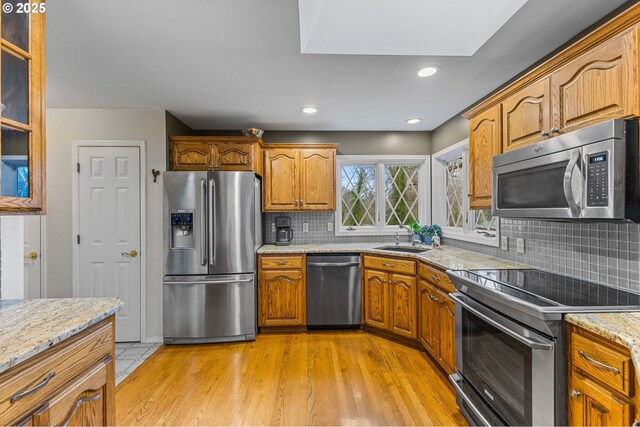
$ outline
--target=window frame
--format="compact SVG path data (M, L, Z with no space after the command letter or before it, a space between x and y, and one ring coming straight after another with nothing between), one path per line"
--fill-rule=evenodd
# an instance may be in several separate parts
M384 175L384 169L385 165L397 166L402 165L419 167L418 176L418 221L422 224L431 223L431 155L337 155L336 160L336 207L334 231L336 236L360 236L393 235L397 232L407 234L406 230L401 230L396 226L386 226ZM374 208L375 212L375 226L368 226L352 227L352 229L342 226L342 166L375 166L375 191L376 195Z
M432 209L434 222L442 225L443 237L451 239L482 244L494 247L499 247L500 237L500 220L496 217L496 232L494 237L483 236L472 228L475 223L475 211L470 208L469 197L463 197L462 205L463 213L463 227L451 227L444 224L448 223L446 192L447 174L446 163L462 155L463 161L463 195L469 194L469 139L467 138L432 155Z

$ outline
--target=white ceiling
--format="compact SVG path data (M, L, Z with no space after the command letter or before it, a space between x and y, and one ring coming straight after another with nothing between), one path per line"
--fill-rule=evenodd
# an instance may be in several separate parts
M298 0L299 11L301 52L307 54L403 55L471 56L525 4L527 0L492 0L489 8L486 2L475 0L459 0L453 1L429 0Z
M620 0L530 0L492 37L472 56L313 55L300 53L298 5L296 0L56 0L47 3L47 98L48 108L156 108L167 109L195 129L239 129L251 125L270 130L431 130L470 105L624 2ZM424 65L438 65L441 71L432 78L417 79L413 72ZM320 110L314 115L303 115L299 109L304 106L315 106ZM407 125L404 120L410 117L423 117L419 125Z

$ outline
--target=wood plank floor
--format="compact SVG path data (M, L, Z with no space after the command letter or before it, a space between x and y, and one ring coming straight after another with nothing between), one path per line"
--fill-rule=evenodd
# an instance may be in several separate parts
M254 343L181 346L163 346L118 386L116 394L116 417L118 425L468 425L456 405L453 389L444 376L427 356L418 351L370 334L358 331L260 335Z

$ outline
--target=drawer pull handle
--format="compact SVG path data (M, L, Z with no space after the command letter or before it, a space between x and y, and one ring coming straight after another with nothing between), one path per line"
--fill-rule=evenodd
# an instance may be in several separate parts
M584 351L581 350L577 353L581 356L587 361L592 364L600 368L611 371L612 372L617 376L620 372L616 367L610 366L596 360L587 355Z
M68 415L65 419L60 425L62 427L66 427L69 423L77 410L82 404L97 401L101 396L100 392L95 395L90 397L83 397L77 400Z
M429 295L429 297L432 301L437 302L439 300L438 297L431 295Z
M11 398L11 403L14 403L20 399L33 393L41 389L46 386L49 382L57 373L53 371L47 375L43 381L32 388L28 390L20 392Z
M431 277L433 280L437 282L440 281L440 278L434 274L432 274Z
M573 398L577 398L581 396L581 393L578 391L574 389L571 389L570 392L570 397Z
M275 264L278 265L284 265L288 263L285 261L276 261Z
M382 263L383 266L388 267L395 267L395 264L393 263Z

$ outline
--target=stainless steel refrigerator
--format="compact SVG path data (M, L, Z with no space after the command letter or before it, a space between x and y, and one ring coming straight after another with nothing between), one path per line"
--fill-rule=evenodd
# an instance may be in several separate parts
M257 295L256 250L262 245L261 192L260 181L250 172L175 172L164 172L164 255L163 320L164 342L170 344L238 341L254 340L257 328Z

